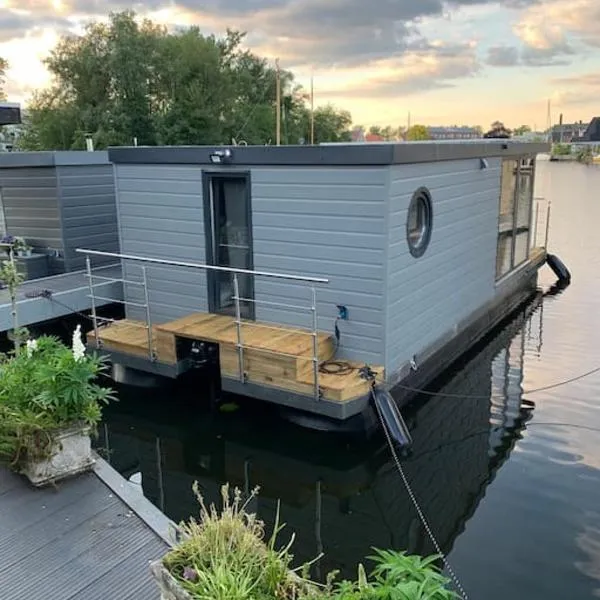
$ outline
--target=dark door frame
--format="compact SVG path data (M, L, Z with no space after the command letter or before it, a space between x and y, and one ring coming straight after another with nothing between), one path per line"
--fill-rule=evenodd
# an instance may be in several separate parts
M248 241L250 252L248 270L254 270L254 256L252 210L251 175L249 171L203 170L202 181L204 212L204 222L206 253L206 264L217 266L213 243L217 234L214 230L214 222L218 221L217 206L214 202L214 216L211 204L212 194L212 184L213 180L239 179L244 180L246 187L246 216L248 227ZM207 270L207 290L209 313L219 314L219 305L217 277L217 271ZM254 277L250 275L250 299L255 300L255 284ZM255 320L255 302L250 302L248 319Z

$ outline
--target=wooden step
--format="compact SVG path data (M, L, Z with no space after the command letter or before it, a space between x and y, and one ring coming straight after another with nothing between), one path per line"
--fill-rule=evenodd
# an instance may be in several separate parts
M251 370L273 377L296 380L312 371L313 341L311 333L299 328L258 323L251 321L243 321L241 327L241 338L243 346L244 369L247 373ZM224 376L239 376L239 362L237 346L238 335L236 322L232 317L202 313L187 316L176 321L156 326L156 330L174 335L178 338L185 338L219 343L221 371ZM334 351L333 337L325 333L318 333L318 361L330 360Z
M148 342L148 334L145 323L124 319L99 329L99 337L103 348L117 352L142 357L149 357ZM160 362L174 365L177 361L175 349L175 339L173 335L158 330L153 327L153 346L156 353L156 359ZM95 346L95 333L92 329L86 336L86 341L90 346Z

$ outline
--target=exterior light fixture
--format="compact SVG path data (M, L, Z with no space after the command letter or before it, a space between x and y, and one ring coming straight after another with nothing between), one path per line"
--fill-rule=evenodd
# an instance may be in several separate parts
M216 164L227 164L231 163L232 159L232 153L230 149L223 150L219 150L214 152L210 154L210 159L211 163Z
M480 160L480 169L485 169L489 168L489 164L487 160L488 159L482 158Z

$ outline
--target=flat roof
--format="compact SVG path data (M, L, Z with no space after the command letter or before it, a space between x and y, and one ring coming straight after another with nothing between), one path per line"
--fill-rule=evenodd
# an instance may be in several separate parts
M82 151L49 151L45 152L4 152L0 153L0 168L43 167L92 165L109 164L109 157L107 151L96 151L92 152Z
M135 164L189 164L212 165L211 154L226 149L231 150L231 158L228 163L232 165L325 166L380 166L492 157L506 157L549 152L551 147L549 143L535 143L505 139L478 139L441 141L381 143L374 144L354 142L316 145L252 146L179 146L111 147L108 152L110 161L114 163Z

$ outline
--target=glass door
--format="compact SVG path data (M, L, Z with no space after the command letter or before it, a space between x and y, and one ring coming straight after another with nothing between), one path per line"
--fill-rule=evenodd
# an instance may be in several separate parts
M204 189L208 192L207 221L207 258L209 263L218 266L252 270L253 262L250 186L248 174L209 174ZM210 312L235 316L233 274L228 272L209 271L208 275L209 297ZM244 319L254 319L254 285L253 276L238 274L241 314Z

